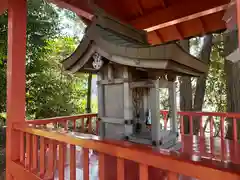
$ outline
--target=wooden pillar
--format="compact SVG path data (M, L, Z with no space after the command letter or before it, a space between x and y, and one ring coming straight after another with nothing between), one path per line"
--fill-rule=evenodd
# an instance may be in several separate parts
M103 116L104 118L104 113L105 111L104 106L105 108L104 99L104 87L101 83L101 80L103 80L103 74L99 72L97 76L98 82L98 86L97 84L98 88L98 117L101 119ZM106 137L105 136L105 123L101 120L100 122L99 129L99 133L98 135L102 138Z
M170 118L170 128L171 128L170 130L174 132L177 132L177 110L176 93L176 85L174 81L169 81L168 85L169 91L169 98L170 110L169 112L171 113Z
M7 168L7 180L13 179L10 169L10 161L19 159L19 147L20 137L18 132L13 132L13 123L25 123L25 68L26 46L26 19L27 9L26 0L8 0L8 49L7 72L7 151L7 160L6 164Z
M8 4L8 1L6 0L1 0L0 7L0 16L3 12L4 14L4 12L7 8Z
M151 117L151 121L152 127L151 125L152 140L152 144L158 146L160 145L161 132L160 119L160 114L159 99L160 101L159 92L159 79L157 79L154 83L154 88L151 88L150 91L150 103Z
M237 16L237 20L238 34L238 39L239 49L240 47L240 0L236 0L236 4Z
M128 137L133 134L133 123L132 125L133 117L133 112L132 95L132 89L130 89L130 87L129 82L131 78L131 73L130 75L128 67L124 66L123 73L124 82L123 86L124 104L124 111L125 129L125 137Z

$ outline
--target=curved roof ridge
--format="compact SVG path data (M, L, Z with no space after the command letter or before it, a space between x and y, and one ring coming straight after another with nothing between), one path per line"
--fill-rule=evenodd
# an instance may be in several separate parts
M63 61L63 65L65 69L74 72L81 70L87 62L91 59L92 55L96 52L110 61L120 64L129 66L138 67L148 68L149 69L166 70L170 69L174 67L174 72L184 74L181 69L190 69L184 73L190 75L199 75L206 72L208 68L207 65L185 51L176 43L170 43L152 46L147 43L146 34L131 27L125 25L116 20L112 21L111 18L106 18L99 15L94 18L94 19L91 25L87 29L84 37L77 48L73 54Z

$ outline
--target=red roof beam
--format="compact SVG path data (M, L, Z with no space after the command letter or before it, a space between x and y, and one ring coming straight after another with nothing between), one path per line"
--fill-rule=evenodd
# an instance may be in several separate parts
M229 0L221 0L201 1L183 0L185 1L180 3L169 7L165 9L157 10L147 15L144 15L135 19L135 20L130 21L131 24L136 27L140 29L144 29L149 32L152 31L163 28L181 23L187 21L195 19L212 14L225 10L229 5Z
M0 16L3 12L4 13L8 6L8 0L1 0L0 7Z
M87 2L89 1L81 1L77 3L76 1L70 0L70 1L68 0L67 2L63 0L48 0L48 1L57 5L58 7L67 9L72 11L76 13L78 16L83 17L89 20L92 20L93 16L92 10L88 7L88 3ZM80 8L77 7L82 7Z

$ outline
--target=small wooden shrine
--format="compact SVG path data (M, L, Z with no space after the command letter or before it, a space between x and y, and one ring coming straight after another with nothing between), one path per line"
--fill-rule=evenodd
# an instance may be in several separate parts
M171 43L155 46L148 45L145 31L137 30L130 26L122 23L101 11L98 11L92 23L86 30L85 35L75 52L68 58L63 63L64 68L72 73L83 72L97 73L98 77L98 114L101 121L100 135L102 138L121 139L125 139L133 142L156 145L165 148L170 148L174 146L177 137L176 108L176 90L174 81L177 75L198 76L207 71L207 65L203 63L183 50L177 43ZM169 88L171 111L170 130L162 129L160 124L159 103L159 87Z

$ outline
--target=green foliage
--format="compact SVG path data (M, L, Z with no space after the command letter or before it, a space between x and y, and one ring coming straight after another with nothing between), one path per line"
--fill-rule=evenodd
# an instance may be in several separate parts
M34 119L35 118L40 118L57 116L68 115L76 113L84 112L85 104L86 103L81 100L86 99L87 83L87 78L83 75L78 77L68 74L64 73L61 67L60 61L66 57L70 53L74 51L76 42L71 38L59 38L57 39L48 41L48 44L45 48L45 55L42 56L40 62L44 64L44 68L39 69L37 73L31 74L30 80L27 84L28 89L27 94L27 106L28 114L35 115Z
M221 112L225 112L226 110L227 103L226 94L226 87L225 76L224 67L223 46L223 41L219 40L220 39L221 39L222 34L216 34L215 36L214 34L215 41L214 45L212 47L212 51L210 59L211 61L209 69L208 77L206 83L205 103L205 107L213 111Z
M56 116L67 115L84 112L86 101L87 80L84 74L77 77L63 72L60 61L64 59L74 51L76 47L78 37L63 37L60 28L64 28L61 24L62 19L61 10L54 6L47 3L43 0L28 0L28 13L27 18L28 22L27 27L27 43L26 66L26 92L27 118L44 118ZM6 112L6 70L7 48L7 13L0 17L0 76L1 80L0 87L0 112ZM71 14L68 18L73 18L74 22L76 17ZM64 9L64 15L69 13Z

